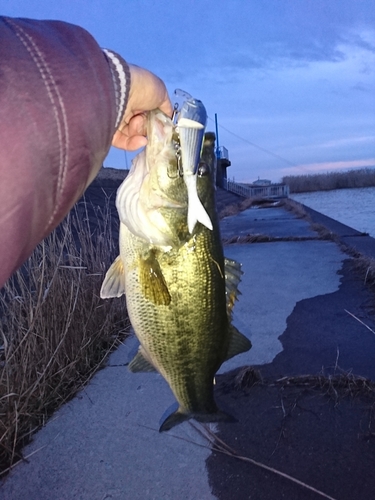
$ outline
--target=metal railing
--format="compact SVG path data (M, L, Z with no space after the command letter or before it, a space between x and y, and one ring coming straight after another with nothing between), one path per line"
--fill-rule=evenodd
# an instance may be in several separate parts
M272 184L265 186L252 186L241 184L223 179L223 186L226 190L234 193L244 197L254 197L277 198L287 198L289 195L289 186L285 184Z

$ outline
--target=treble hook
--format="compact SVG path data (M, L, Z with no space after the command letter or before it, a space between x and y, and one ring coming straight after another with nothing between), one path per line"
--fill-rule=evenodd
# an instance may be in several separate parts
M179 108L179 104L176 102L174 105L173 109L172 120L173 124L175 125L177 124L177 120Z

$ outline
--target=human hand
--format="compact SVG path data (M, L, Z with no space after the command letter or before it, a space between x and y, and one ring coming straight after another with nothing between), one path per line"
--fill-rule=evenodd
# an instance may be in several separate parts
M131 83L128 102L124 115L117 130L113 136L112 145L118 148L131 151L141 148L147 144L146 132L147 112L152 110L158 108L166 114L171 117L173 110L164 82L151 72L135 65L129 65L131 76Z

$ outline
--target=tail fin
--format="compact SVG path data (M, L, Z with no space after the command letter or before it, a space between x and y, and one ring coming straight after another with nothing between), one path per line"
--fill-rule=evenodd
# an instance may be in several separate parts
M160 427L159 432L167 431L179 424L192 418L202 423L219 422L232 422L232 423L237 421L234 417L224 412L219 410L215 412L211 413L197 412L190 413L186 413L182 412L179 407L179 409L171 414L162 422Z

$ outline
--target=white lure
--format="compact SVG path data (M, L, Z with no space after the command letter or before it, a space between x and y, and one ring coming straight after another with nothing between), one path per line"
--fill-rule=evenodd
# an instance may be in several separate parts
M186 100L178 114L177 126L179 135L180 145L180 150L184 182L186 184L188 196L188 229L191 235L197 222L199 222L211 230L213 229L211 220L198 196L197 189L197 175L207 118L206 110L202 102L196 99L191 98Z

